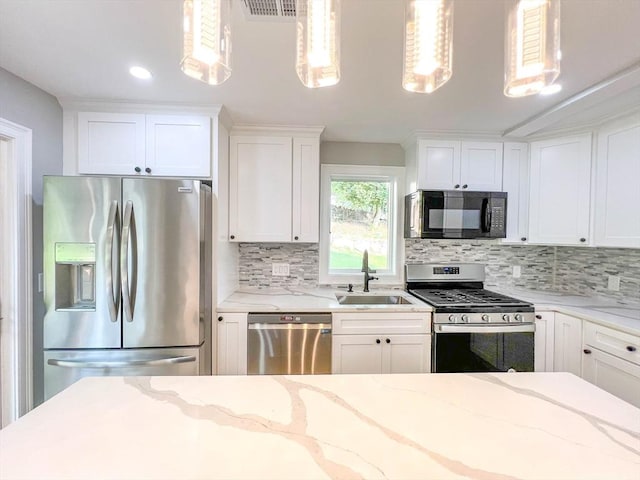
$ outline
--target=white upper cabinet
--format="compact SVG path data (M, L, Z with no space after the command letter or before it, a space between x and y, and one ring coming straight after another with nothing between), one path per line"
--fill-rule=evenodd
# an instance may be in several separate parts
M529 242L544 244L584 245L589 244L589 233L591 169L591 134L582 135L530 143L531 161L529 236Z
M77 173L82 174L145 175L201 177L209 177L211 173L211 118L204 116L161 115L148 115L133 113L94 112L77 112Z
M316 129L315 136L258 135L232 134L230 138L229 231L229 240L240 242L317 242L319 238L319 140L320 130Z
M506 237L502 242L511 243L523 243L528 241L529 202L529 155L527 143L520 143L506 142L504 146L503 183L503 191L507 192L508 196L507 200Z
M627 122L609 126L599 132L596 161L595 230L595 246L640 248L640 214L638 210L640 203L640 124Z
M478 142L431 140L419 139L416 151L408 149L407 166L407 183L409 191L413 191L417 189L450 190L497 191L502 190L502 143L492 142ZM410 157L415 154L415 158Z

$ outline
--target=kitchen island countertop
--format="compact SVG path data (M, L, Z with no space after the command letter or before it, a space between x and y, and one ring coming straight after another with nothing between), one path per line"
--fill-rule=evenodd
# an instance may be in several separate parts
M597 478L638 479L640 474L640 410L569 373L505 373L483 374L349 375L209 377L112 377L84 378L0 432L0 479L75 479L98 478L123 479L433 479L574 479Z

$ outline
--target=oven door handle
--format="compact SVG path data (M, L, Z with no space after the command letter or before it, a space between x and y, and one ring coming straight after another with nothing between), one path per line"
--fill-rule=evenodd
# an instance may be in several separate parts
M535 332L535 324L531 324L505 325L482 325L478 326L457 324L455 325L448 325L434 324L434 333L530 333Z

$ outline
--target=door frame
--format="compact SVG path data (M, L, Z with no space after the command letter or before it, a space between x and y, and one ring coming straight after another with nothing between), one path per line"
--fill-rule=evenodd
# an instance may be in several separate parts
M3 301L3 317L10 319L0 321L0 326L2 330L0 352L0 377L2 395L0 412L2 428L33 408L33 385L32 346L33 310L32 260L32 130L0 117L0 138L7 142L7 164L0 167L4 174L0 180L0 191L2 195L0 206L0 227L3 232L13 232L13 235L3 235L0 244L0 265L7 267L0 270L0 289Z

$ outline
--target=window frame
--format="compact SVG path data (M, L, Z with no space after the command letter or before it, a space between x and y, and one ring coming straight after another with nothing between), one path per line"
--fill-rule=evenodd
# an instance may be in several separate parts
M322 164L321 169L320 215L319 264L319 284L363 284L363 273L353 271L342 273L329 272L330 249L331 201L331 179L345 179L359 181L382 181L389 182L391 190L389 212L389 241L391 245L389 262L392 266L387 273L377 273L373 275L380 278L371 285L397 286L402 284L404 280L403 265L404 258L403 219L402 215L403 209L405 168L396 166L345 165L339 164Z

